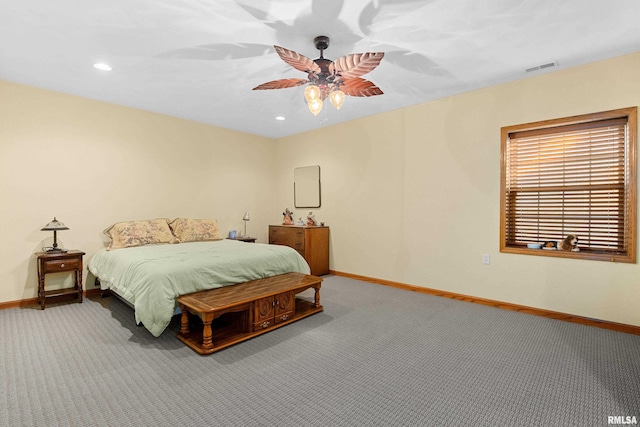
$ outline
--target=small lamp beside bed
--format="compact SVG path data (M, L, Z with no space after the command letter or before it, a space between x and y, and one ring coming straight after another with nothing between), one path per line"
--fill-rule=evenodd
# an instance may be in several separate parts
M58 248L57 239L57 231L65 230L69 230L69 228L59 221L54 217L53 221L50 222L41 229L41 231L54 231L54 236L53 247L43 248L44 251L48 253L63 253L68 251Z
M247 210L244 214L243 218L244 224L244 233L242 237L248 237L247 232L247 222L250 221L250 215L248 211Z

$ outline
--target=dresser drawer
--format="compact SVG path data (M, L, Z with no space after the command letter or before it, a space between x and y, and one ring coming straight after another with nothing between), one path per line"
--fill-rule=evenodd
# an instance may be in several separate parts
M76 258L77 259L64 259L48 260L43 262L43 273L51 273L69 271L77 270L81 269L81 260Z
M304 253L305 239L304 231L298 228L294 228L288 229L284 227L274 227L270 229L269 242L271 244L276 244L289 246Z

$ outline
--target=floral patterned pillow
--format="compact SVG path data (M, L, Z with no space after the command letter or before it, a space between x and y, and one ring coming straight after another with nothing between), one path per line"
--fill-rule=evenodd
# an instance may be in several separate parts
M181 242L202 241L222 240L219 230L218 221L215 219L203 219L177 218L169 224L174 234Z
M164 218L158 218L158 219L122 222L114 224L103 231L111 240L107 250L153 244L176 243L180 242L172 233L170 228L168 219Z

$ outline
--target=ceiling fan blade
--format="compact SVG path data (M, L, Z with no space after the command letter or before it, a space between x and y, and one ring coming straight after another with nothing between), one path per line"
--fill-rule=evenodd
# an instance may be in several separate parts
M290 78L286 79L281 79L268 82L260 85L253 88L253 90L257 90L280 89L293 87L300 86L309 82L309 81L305 79Z
M300 71L307 73L313 73L317 74L321 71L319 66L315 62L309 58L294 51L278 46L274 46L278 54L282 60L294 68Z
M379 95L383 94L383 91L370 81L360 78L351 78L345 80L340 86L340 90L342 90L345 94L350 96L367 97L372 96Z
M371 71L377 67L384 56L384 52L366 52L364 53L360 53L350 54L339 58L334 62L333 66L337 74L346 79L358 77Z

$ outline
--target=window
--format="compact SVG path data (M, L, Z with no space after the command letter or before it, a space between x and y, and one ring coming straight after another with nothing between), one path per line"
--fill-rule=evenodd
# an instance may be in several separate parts
M636 161L637 107L605 112L506 127L501 128L501 252L577 258L636 263ZM556 250L529 249L527 244L562 240L568 235L576 235L579 239L579 252Z

